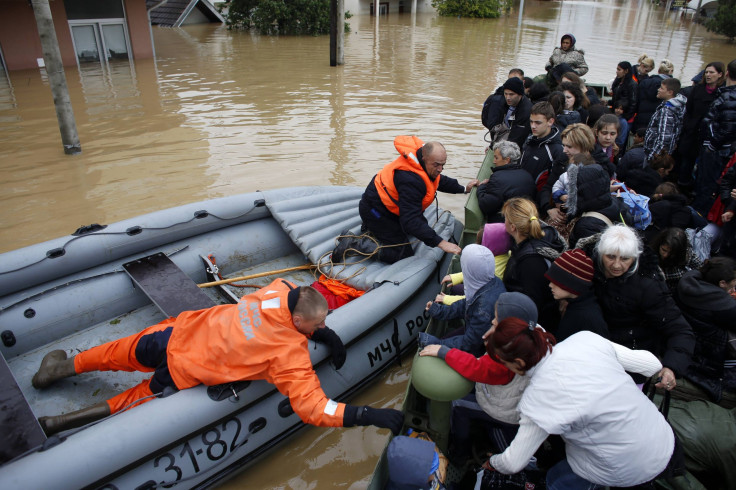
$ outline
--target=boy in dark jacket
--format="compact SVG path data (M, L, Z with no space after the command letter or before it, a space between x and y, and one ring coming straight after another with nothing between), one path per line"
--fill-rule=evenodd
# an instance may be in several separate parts
M551 168L555 162L566 163L568 158L563 151L559 129L555 127L555 113L551 105L547 102L539 102L532 107L530 117L531 135L524 144L521 160L521 167L531 175L534 180L537 192L546 184ZM550 206L548 201L545 206Z
M592 291L592 283L594 275L594 269L592 261L582 249L573 249L562 253L551 265L544 277L550 281L550 286L553 296L560 306L561 318L558 328L554 335L559 342L582 330L589 330L605 338L609 338L609 332L600 307Z

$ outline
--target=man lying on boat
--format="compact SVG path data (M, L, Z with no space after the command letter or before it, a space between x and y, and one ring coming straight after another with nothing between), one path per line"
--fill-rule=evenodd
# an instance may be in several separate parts
M197 311L186 311L133 335L97 346L68 359L65 351L55 350L46 355L32 381L34 388L42 389L61 379L86 372L111 370L153 372L152 377L106 401L71 413L38 418L47 435L78 427L147 401L155 396L204 384L210 386L238 381L263 379L275 385L279 392L289 397L292 408L304 422L312 425L345 427L373 425L390 429L397 435L403 422L402 412L392 409L382 409L338 403L326 397L311 363L307 339L323 342L330 346L336 367L341 367L345 360L345 347L337 334L324 325L328 310L325 298L311 286L299 287L283 279L276 279L270 285L244 297L236 304L221 305Z
M447 161L447 152L440 142L424 142L415 136L397 136L393 144L401 156L378 172L367 187L359 204L363 233L370 232L377 240L380 245L378 258L383 262L392 263L414 254L408 235L415 237L430 247L438 247L449 253L460 254L460 247L443 239L429 225L423 213L435 199L437 191L455 194L467 193L478 184L478 180L472 180L464 187L455 179L440 175ZM372 254L375 250L375 243L370 251L364 249L368 243L358 237L342 238L332 256L336 257L349 248L354 248L365 254Z

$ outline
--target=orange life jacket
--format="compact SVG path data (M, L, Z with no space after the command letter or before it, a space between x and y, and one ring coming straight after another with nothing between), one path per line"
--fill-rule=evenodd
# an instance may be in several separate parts
M203 310L182 312L176 319L167 349L167 356L169 371L177 387L183 389L201 384L214 385L240 380L265 380L275 385L279 392L289 397L292 408L305 423L321 426L342 426L345 405L326 398L310 360L307 337L295 328L288 306L288 292L295 286L281 279L277 279L268 286L245 296L236 305L221 305Z
M426 209L434 200L440 180L441 174L432 182L420 164L416 155L417 150L423 146L423 141L414 136L397 136L394 141L395 147L401 156L386 166L375 176L374 181L377 191L382 202L391 213L399 216L399 195L394 183L394 174L396 170L410 171L421 177L425 184L426 192L422 202L422 210Z

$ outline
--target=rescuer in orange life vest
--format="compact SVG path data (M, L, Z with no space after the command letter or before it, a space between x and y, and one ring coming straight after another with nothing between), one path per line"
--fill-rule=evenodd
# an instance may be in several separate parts
M456 194L467 193L478 184L478 180L471 180L465 188L455 179L440 175L447 161L447 152L440 142L429 142L425 144L416 136L397 136L393 143L401 156L384 167L372 180L366 189L359 204L359 210L362 221L362 233L370 232L382 246L389 245L400 245L392 247L381 247L379 256L380 260L387 263L392 263L414 254L408 235L415 237L430 247L438 247L449 253L460 254L460 247L443 239L429 225L423 213L435 198L437 191ZM360 249L360 242L346 245Z
M298 287L282 279L277 279L268 286L241 298L237 304L221 305L198 311L185 311L133 335L86 350L67 360L66 351L56 350L46 355L32 381L34 388L41 389L60 379L86 372L114 370L152 372L151 378L104 402L67 414L38 418L47 435L80 426L117 412L131 404L144 403L139 399L155 394L189 388L201 384L211 386L245 380L265 379L290 399L293 410L306 423L318 426L338 426L372 425L390 429L397 435L403 422L403 413L397 410L348 405L328 399L312 366L308 350L308 338L330 345L334 365L339 369L345 361L345 347L337 334L324 325L328 310L325 298L311 286Z

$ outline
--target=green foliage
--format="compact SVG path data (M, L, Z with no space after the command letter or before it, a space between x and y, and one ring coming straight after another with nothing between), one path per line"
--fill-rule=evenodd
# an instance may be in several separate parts
M736 38L736 0L719 0L719 4L715 16L711 19L706 21L705 25L708 30L728 37L731 42Z
M262 34L269 34L316 35L329 34L330 26L330 0L232 0L226 21L229 28L255 28ZM352 14L346 13L345 17L349 18ZM346 22L346 31L350 30Z
M513 0L432 0L432 5L440 15L445 16L470 17L473 18L498 18L505 11L510 9Z

